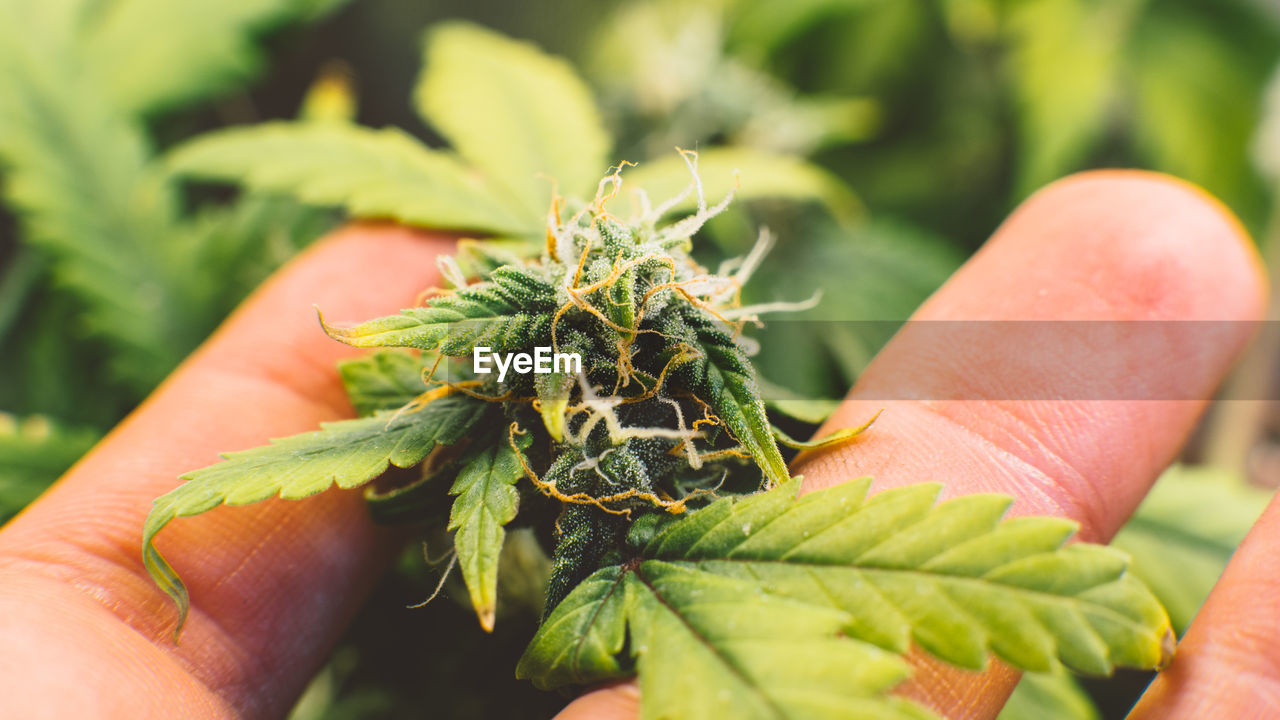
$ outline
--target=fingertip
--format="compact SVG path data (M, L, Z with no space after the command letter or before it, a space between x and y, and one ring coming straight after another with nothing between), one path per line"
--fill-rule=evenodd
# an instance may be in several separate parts
M1078 307L1055 307L1058 316L1065 312L1086 319L1099 312L1113 319L1154 320L1257 320L1263 317L1269 290L1266 270L1258 249L1237 217L1219 200L1192 183L1168 175L1142 170L1097 170L1072 175L1043 188L1026 201L999 231L992 245L1022 244L1027 252L1043 252L1040 265L1052 275L1062 272L1070 282L1057 283L1057 293L1076 293L1080 284L1094 288L1098 302L1096 310L1073 295ZM1010 262L1027 262L1026 253L1004 255ZM1085 271L1072 277L1074 268Z

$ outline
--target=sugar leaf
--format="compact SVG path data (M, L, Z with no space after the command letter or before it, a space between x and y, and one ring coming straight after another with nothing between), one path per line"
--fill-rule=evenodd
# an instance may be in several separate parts
M400 315L384 317L346 328L325 325L326 332L335 339L355 347L403 347L438 351L451 356L470 355L476 346L485 346L496 352L513 350L548 343L555 293L551 286L529 274L513 268L500 268L492 273L490 282L476 284L454 294L432 299L426 307L405 309Z
M142 531L144 564L152 577L179 606L179 620L175 634L181 630L189 605L188 594L178 575L153 545L154 538L172 519L200 514L223 504L246 505L276 496L286 499L302 499L335 485L345 489L356 488L380 476L391 465L404 468L420 463L437 444L449 445L458 441L482 417L486 404L464 395L455 394L438 398L422 408L324 424L323 429L272 441L270 445L227 454L225 461L181 476L188 481L156 500Z
M360 416L370 415L377 411L395 409L406 405L428 389L422 374L432 363L427 361L432 356L418 355L402 351L382 351L368 355L339 362L339 371L349 399Z
M505 536L504 528L516 515L519 497L515 484L525 473L515 450L509 444L498 442L476 453L464 463L449 493L456 496L447 529L456 531L454 542L461 570L474 608L485 631L492 631L496 614L498 563ZM527 445L532 437L525 434L523 444Z
M774 438L750 361L739 345L717 325L716 321L698 309L684 313L686 321L702 354L685 364L684 373L691 388L708 402L728 428L761 467L767 480L772 483L785 482L789 475Z

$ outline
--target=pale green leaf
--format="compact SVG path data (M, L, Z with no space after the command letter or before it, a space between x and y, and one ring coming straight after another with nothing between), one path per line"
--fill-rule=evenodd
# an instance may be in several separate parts
M496 614L498 563L505 535L504 526L516 516L519 496L514 483L525 475L523 465L515 449L506 443L498 442L472 455L463 465L449 493L456 496L447 529L456 531L454 542L461 571L474 608L485 631L492 631ZM524 444L531 442L532 436L524 435Z
M536 222L547 215L554 187L563 195L590 198L609 163L607 156L611 141L602 124L588 88L566 61L544 54L535 47L471 24L450 23L437 26L428 36L424 71L415 95L422 115L445 136L463 157L508 189L525 216Z
M696 165L705 197L709 204L714 204L733 191L737 200L776 199L823 202L839 217L849 220L861 214L862 208L855 194L840 180L826 171L798 157L745 148L716 148L698 151ZM675 197L690 187L693 178L683 156L673 153L623 172L624 188L641 188L654 205ZM683 201L669 208L670 212L686 212L697 207L697 194L691 191Z
M1132 572L1145 581L1168 610L1175 629L1181 632L1185 630L1223 571L1234 551L1265 508L1272 493L1246 485L1243 480L1223 471L1202 467L1175 466L1162 475L1135 514L1113 540L1113 545L1133 555Z
M428 390L423 374L435 362L431 356L401 351L381 351L366 356L340 361L338 367L348 397L359 416L366 416L381 410L391 410L404 406Z
M1017 195L1022 196L1080 166L1105 129L1109 108L1116 94L1122 59L1121 51L1139 4L1130 0L1043 0L1014 6L1010 23L1013 51L1009 67L1012 72L1023 149L1019 156Z
M260 71L264 59L255 42L256 37L281 24L309 18L317 13L313 0L238 0L234 2L209 2L205 0L116 0L108 4L87 33L82 49L91 69L103 80L105 92L117 107L133 115L165 110L228 90Z
M394 219L407 224L433 228L519 234L536 233L542 224L521 215L495 194L494 187L448 152L432 150L396 128L378 130L335 124L273 122L209 133L180 147L169 157L169 166L178 174L198 179L240 183L257 190L290 194L307 203L342 207L354 217Z
M1090 697L1073 677L1063 669L1049 673L1025 673L996 720L1100 720L1100 716Z
M175 634L181 630L189 605L187 590L173 569L153 545L153 539L172 519L200 514L223 504L245 505L276 496L287 499L302 499L336 485L345 489L356 488L380 476L390 465L405 468L419 463L437 446L456 443L481 417L487 405L465 395L455 394L439 398L421 408L326 424L323 429L273 441L271 445L227 454L225 461L181 476L187 482L156 500L143 528L143 555L150 576L179 604L179 620Z
M475 284L453 294L432 299L427 307L405 309L400 315L384 317L346 328L324 325L326 332L336 340L358 347L404 347L437 351L452 356L472 355L473 347L484 346L497 353L549 343L551 314L555 307L555 293L550 285L522 271L501 268L492 273L489 282Z
M852 441L868 429L880 415L879 411L863 424L856 427L844 428L828 434L819 439L808 441L802 441L792 438L779 428L771 425L771 431L778 442L794 449L807 450L813 450L831 447Z
M1129 53L1134 81L1133 104L1133 142L1144 164L1201 185L1251 222L1259 222L1268 201L1250 158L1250 144L1261 117L1261 91L1280 54L1280 37L1264 23L1239 23L1241 13L1223 8L1221 17L1207 18L1172 7L1154 7L1137 31ZM1234 19L1229 32L1205 31L1210 20L1227 21Z

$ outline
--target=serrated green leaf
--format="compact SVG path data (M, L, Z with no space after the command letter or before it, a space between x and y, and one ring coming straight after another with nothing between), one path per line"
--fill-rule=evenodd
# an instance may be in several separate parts
M421 115L444 135L462 156L509 190L525 216L539 222L548 212L554 186L568 196L590 197L608 165L607 153L611 144L588 88L566 61L545 54L528 43L516 41L480 27L460 22L435 26L427 40L424 72L415 93Z
M519 497L514 483L524 475L523 463L509 444L497 443L477 452L464 463L449 493L456 496L447 529L456 531L454 542L461 570L475 610L484 629L492 632L496 613L498 564L505 534L504 526L515 518ZM526 446L532 441L532 436L524 435L522 444Z
M445 355L458 356L471 355L475 346L487 346L495 353L548 344L552 312L555 308L555 291L550 285L515 268L500 268L492 273L490 282L476 284L450 295L433 299L427 307L406 309L399 315L384 317L347 328L324 326L327 333L335 339L355 347L405 347L428 351L437 350Z
M367 416L381 410L391 410L406 405L428 389L423 377L424 371L429 369L434 361L429 355L421 355L400 351L381 351L369 355L340 361L338 367L348 398L360 416Z
M516 670L517 677L531 679L538 688L549 689L570 685L588 685L633 674L629 663L624 663L617 657L622 650L626 635L625 579L627 574L619 566L611 566L597 571L575 587L544 622L519 661Z
M761 468L767 481L772 484L784 482L790 477L774 438L750 361L739 345L709 317L695 308L684 315L696 339L697 347L706 356L689 360L683 370L692 389L706 401Z
M1000 522L1010 498L993 495L963 496L934 506L939 485L909 486L865 497L871 481L865 478L794 499L799 480L744 498L726 498L663 526L631 562L597 571L555 609L521 661L517 674L545 687L591 683L625 674L634 660L641 690L641 717L920 717L924 710L889 699L887 692L908 674L902 658L912 641L953 664L982 669L991 651L1018 666L1053 670L1065 666L1106 674L1117 664L1158 667L1171 651L1167 616L1144 586L1125 571L1122 557L1105 548L1080 544L1060 547L1075 526L1055 518L1022 518ZM618 608L619 587L625 595L624 608Z
M840 180L826 171L798 157L744 148L716 148L698 151L696 163L705 196L712 204L736 189L735 197L740 201L769 198L823 202L840 218L848 220L861 214L862 208L855 194ZM624 173L626 187L643 189L654 204L676 196L690 186L692 178L683 156L669 155L656 160L644 162ZM684 201L671 207L670 212L686 212L696 207L697 195L691 192Z
M258 190L290 194L307 203L342 207L354 217L388 218L423 227L512 234L533 234L542 228L539 220L523 217L494 192L493 186L464 165L451 153L431 149L396 128L378 130L335 124L273 122L210 133L179 147L169 156L169 167L176 173L197 179L237 182Z
M904 660L867 643L840 636L848 616L829 608L761 593L753 583L725 577L716 578L698 570L651 560L627 575L627 609L639 678L642 718L901 718L919 715L902 711L884 694L910 673Z
M866 480L810 494L796 503L724 500L664 528L646 548L646 556L692 565L713 574L756 577L767 592L827 603L848 612L855 622L844 630L851 635L902 652L907 634L927 650L952 663L975 669L985 667L988 651L1027 669L1048 670L1060 662L1081 671L1106 674L1117 664L1156 667L1166 660L1170 638L1168 619L1151 594L1126 571L1127 559L1117 550L1079 543L1059 548L1069 533L1067 524L1056 518L1027 518L998 522L1010 499L991 495L965 496L933 506L937 486L911 486L883 492L865 501ZM872 631L860 618L871 612L876 621ZM696 516L703 513L718 519L710 526Z
M302 499L335 485L345 489L356 488L378 477L391 465L404 468L420 463L435 446L456 443L482 415L487 405L466 395L454 394L436 399L423 408L325 424L323 429L273 441L271 445L225 455L226 461L181 476L187 482L156 500L143 528L143 560L152 578L179 606L179 619L175 634L181 630L189 605L186 588L172 568L152 544L155 537L172 519L200 514L223 504L245 505L276 496L286 499Z
M1234 551L1266 507L1272 493L1248 486L1242 479L1220 470L1204 467L1174 466L1162 475L1133 516L1113 540L1113 545L1133 556L1132 572L1148 584L1168 611L1175 629L1181 632L1185 630L1225 568Z
M0 411L0 523L24 508L76 462L99 439L99 433L91 429L65 427L42 416L18 418Z
M84 54L115 105L130 114L144 114L165 110L226 91L256 73L264 62L254 38L286 22L308 19L316 15L316 4L310 0L239 0L235 2L207 2L203 0L115 0L93 24L84 41Z

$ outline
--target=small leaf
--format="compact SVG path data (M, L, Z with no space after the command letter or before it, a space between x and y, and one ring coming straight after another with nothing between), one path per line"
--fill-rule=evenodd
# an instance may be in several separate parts
M519 679L530 679L540 689L551 689L568 685L588 685L633 674L629 663L622 662L618 655L622 651L625 638L625 623L624 582L626 575L619 566L610 566L597 571L576 586L543 623L518 663L515 673Z
M683 371L691 388L709 404L735 437L759 464L767 481L772 484L784 482L790 477L772 434L750 361L737 343L700 310L690 309L684 317L693 334L695 346L705 353L705 357L693 359L685 364Z
M471 456L463 465L449 493L456 496L447 529L456 531L454 542L464 580L468 588L472 603L485 630L492 632L496 611L498 562L505 535L504 526L516 516L519 496L514 483L524 475L523 464L509 444L499 442L490 445ZM532 440L531 435L523 435L521 444L526 447Z
M823 202L839 217L848 220L860 215L862 208L855 194L840 180L821 168L795 156L769 153L745 148L718 148L698 151L696 161L706 199L714 203L736 189L736 199L741 200L772 198ZM654 204L676 196L689 187L692 178L683 156L672 154L643 164L624 173L625 187L643 189ZM696 207L697 195L691 192L684 201L669 208L670 212L689 211Z
M806 450L822 449L848 442L856 438L872 426L882 411L879 411L863 424L852 428L844 428L829 434L818 440L808 441L800 441L792 438L779 428L771 425L771 431L779 443L795 449Z
M342 206L354 217L391 219L423 227L500 233L527 234L539 232L541 222L523 216L495 193L495 189L448 152L432 150L396 128L377 130L337 124L273 122L209 133L176 149L168 160L173 172L197 179L236 182L257 190L291 194L310 204Z
M325 331L336 340L358 347L404 347L438 351L449 356L470 355L476 346L485 346L496 352L511 351L541 344L548 344L552 311L555 307L555 291L550 285L522 271L511 268L500 268L492 273L491 282L476 284L454 294L433 299L428 307L406 309L399 315L381 318L347 328L325 325Z
M143 528L143 560L154 581L178 603L179 619L174 635L181 631L189 605L186 589L174 570L155 548L152 540L172 519L200 514L223 504L244 505L277 496L286 499L302 499L335 485L345 489L356 488L378 477L391 465L406 468L421 462L437 444L447 445L457 442L482 415L487 405L468 396L455 394L440 398L420 409L329 423L323 429L273 441L271 445L225 455L226 461L181 476L188 481L156 500Z
M383 351L360 357L339 361L339 371L349 399L359 415L363 417L382 410L392 410L404 406L429 389L423 379L423 372L430 368L434 361L430 355L419 355L401 351Z
M421 114L445 136L463 157L508 189L525 216L539 221L550 207L553 188L558 184L561 194L589 197L608 164L607 155L611 141L603 126L588 88L566 61L545 54L530 44L513 40L478 26L457 22L438 25L428 36L424 71L415 93Z

